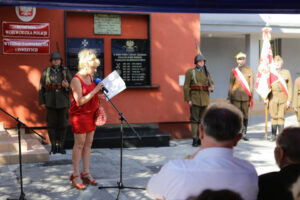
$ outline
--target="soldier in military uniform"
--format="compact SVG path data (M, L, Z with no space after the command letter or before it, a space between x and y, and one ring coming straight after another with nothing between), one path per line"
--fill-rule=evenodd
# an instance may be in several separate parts
M205 64L206 60L202 54L198 54L194 60L195 67L188 70L185 75L184 92L184 100L189 103L190 109L190 117L192 132L193 141L192 146L198 146L202 143L199 138L199 127L201 120L202 115L206 108L209 104L210 100L210 94L214 89L214 83L209 72L208 71Z
M287 92L286 94L285 90L280 81L277 81L271 84L271 91L268 96L266 103L268 104L270 116L271 116L271 125L272 133L271 140L274 141L276 140L277 130L278 128L278 132L282 132L281 131L284 127L284 120L285 122L284 116L287 109L289 109L292 98L292 81L290 73L287 69L282 69L283 61L281 57L279 56L275 56L274 60L274 64L276 68L276 70L282 78L284 82L282 84L286 84Z
M293 108L296 113L297 119L299 125L300 127L300 77L298 77L295 81L294 87L293 102Z
M239 109L240 109L243 114L243 126L242 130L243 138L246 141L250 140L246 137L248 122L248 112L252 102L253 93L254 75L253 71L250 67L245 65L247 55L244 53L240 52L235 56L238 66L232 70L230 77L230 82L228 94L228 99L230 103L237 107Z
M71 80L71 75L69 71L66 67L62 66L62 56L57 52L52 53L50 58L51 66L43 70L40 81L39 90L39 104L47 110L47 127L49 136L51 143L51 149L50 154L60 153L65 154L64 145L65 140L66 136L66 132L68 123L68 109L70 105L69 94L69 84ZM56 139L58 139L58 144L56 147Z

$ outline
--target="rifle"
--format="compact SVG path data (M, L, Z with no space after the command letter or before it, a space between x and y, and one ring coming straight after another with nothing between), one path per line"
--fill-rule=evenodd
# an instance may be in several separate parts
M210 77L209 74L208 70L207 69L206 65L204 65L204 70L206 75L208 79L208 84L210 88L212 84L210 83L212 82ZM196 47L197 55L199 54L202 55L201 50L200 52L200 48L195 38L195 43Z

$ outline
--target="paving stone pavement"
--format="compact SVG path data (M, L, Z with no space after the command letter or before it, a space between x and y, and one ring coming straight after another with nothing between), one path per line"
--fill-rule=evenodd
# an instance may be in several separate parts
M72 188L69 179L72 169L71 150L67 150L67 155L58 154L50 156L50 161L43 163L23 164L23 183L26 200L115 200L119 190L114 188L108 189L98 189L98 187L90 186L84 191L79 191ZM158 172L161 166L171 159L183 158L187 155L191 154L198 149L191 146L191 139L184 139L182 140L172 140L169 147L158 147L136 148L124 149L123 154L123 168L122 173L123 183L125 187L146 187L147 182L152 175ZM248 138L249 136L250 142L240 141L234 152L236 156L250 161L256 168L258 174L279 170L275 163L273 155L273 150L275 146L274 142L267 141L264 136L264 116L260 115L251 115L249 119ZM120 149L93 149L91 155L91 173L101 186L117 186L117 183L120 179ZM18 199L20 195L20 182L19 165L9 165L5 166L0 166L0 200L4 200L8 198L13 198ZM151 198L147 195L145 190L129 189L121 189L119 200L150 200ZM296 115L287 115L285 126L297 126ZM270 121L268 125L270 131Z

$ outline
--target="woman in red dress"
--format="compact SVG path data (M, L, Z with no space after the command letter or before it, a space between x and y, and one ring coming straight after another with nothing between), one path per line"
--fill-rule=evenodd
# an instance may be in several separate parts
M88 49L84 49L79 52L78 56L79 60L78 72L76 73L71 81L72 97L72 101L71 106L69 110L71 121L72 127L72 131L74 134L74 144L72 154L72 159L74 171L70 178L72 182L72 186L83 191L87 187L83 184L97 185L96 180L92 178L89 170L90 157L90 153L93 140L94 133L96 126L94 121L96 112L98 108L98 95L99 91L103 88L103 84L101 82L95 85L92 78L100 64L99 60L96 56L95 51ZM82 158L83 170L81 174L79 174L79 167L81 156Z

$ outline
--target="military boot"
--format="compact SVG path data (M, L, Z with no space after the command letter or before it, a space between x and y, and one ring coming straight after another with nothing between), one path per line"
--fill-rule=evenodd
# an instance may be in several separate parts
M278 125L276 124L277 125L272 125L271 127L272 131L272 135L271 136L270 141L275 141L276 139L276 134Z
M246 136L247 132L248 120L246 119L244 120L243 121L243 126L242 130L243 140L245 141L249 141L249 140Z
M193 140L192 146L195 147L199 146L198 142L199 138L199 124L197 123L191 123L192 134Z
M278 126L278 133L281 133L284 128L284 126L285 125L281 124L279 125Z
M57 152L57 148L55 144L53 146L51 143L51 152L50 150L49 154L56 154Z
M48 129L48 134L50 139L51 145L51 152L50 150L49 154L55 154L57 153L56 140L55 135L55 131L51 129Z
M66 127L64 130L63 128L61 132L60 130L60 136L59 143L58 147L59 145L58 153L65 154L66 154L65 147L64 149L65 144L66 134Z
M198 137L197 142L198 146L202 145L201 144L201 141Z
M195 147L199 146L198 145L197 143L197 139L195 138L193 138L192 146Z
M65 147L64 149L64 145L65 144L61 143L57 146L59 146L58 151L58 153L65 154L66 154Z

